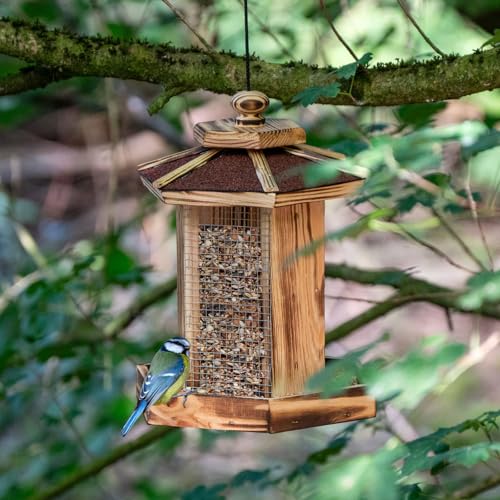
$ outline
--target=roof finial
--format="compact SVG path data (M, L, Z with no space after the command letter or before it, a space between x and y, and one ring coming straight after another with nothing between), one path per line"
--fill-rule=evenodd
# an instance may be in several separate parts
M242 126L258 126L265 123L265 119L262 115L269 106L269 98L264 93L257 91L241 91L234 95L232 99L232 106L239 114L236 118L236 124Z

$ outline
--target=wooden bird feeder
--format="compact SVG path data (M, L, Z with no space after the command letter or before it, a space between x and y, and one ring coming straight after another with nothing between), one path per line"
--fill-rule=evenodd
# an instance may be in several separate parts
M341 154L307 145L304 130L289 120L263 119L262 114L270 103L264 93L239 92L233 99L233 106L240 115L236 118L196 124L194 132L200 146L141 165L139 171L143 183L163 202L177 205L179 331L191 342L191 367L188 385L194 392L183 407L182 397L175 399L168 405L155 405L145 413L148 424L241 431L278 432L371 417L375 416L375 402L358 387L350 387L339 397L320 399L318 394L304 394L307 379L323 368L325 363L324 296L324 245L317 245L313 252L297 257L298 251L324 237L324 201L349 194L361 183L360 179L348 174L342 174L320 186L308 188L304 185L303 168L314 168L319 161L344 158ZM139 387L148 368L141 365L138 369Z

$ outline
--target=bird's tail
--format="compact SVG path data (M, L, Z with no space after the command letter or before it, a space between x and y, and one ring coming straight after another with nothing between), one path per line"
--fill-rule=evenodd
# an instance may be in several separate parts
M147 406L147 401L142 399L138 404L133 412L123 427L120 434L124 437L129 431L143 413Z

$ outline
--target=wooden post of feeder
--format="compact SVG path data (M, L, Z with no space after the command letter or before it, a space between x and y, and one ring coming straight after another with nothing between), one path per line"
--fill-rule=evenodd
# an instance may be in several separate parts
M324 239L324 201L298 204L277 208L272 211L271 226L271 273L272 295L273 347L273 374L272 397L280 397L295 395L303 393L306 381L324 367L325 358L324 351L324 245L316 243ZM297 255L303 249L305 255Z
M180 398L167 405L152 406L145 415L149 424L241 431L278 432L371 417L375 415L375 400L365 395L361 386L350 387L336 397L321 400L318 394L305 394L307 380L324 367L324 201L351 193L362 181L346 173L325 185L307 188L293 171L307 163L312 164L342 158L340 154L305 144L305 131L289 120L265 119L261 116L270 101L260 92L242 92L233 97L233 105L239 114L237 118L197 124L193 133L202 146L140 166L142 182L162 201L177 205L179 329L192 343L190 384L195 391L184 407ZM148 370L144 365L137 368L139 385Z

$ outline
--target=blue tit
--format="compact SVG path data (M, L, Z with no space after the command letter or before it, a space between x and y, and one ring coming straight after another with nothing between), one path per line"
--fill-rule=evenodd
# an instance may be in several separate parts
M182 388L186 380L189 370L189 354L190 344L187 339L180 337L173 337L165 342L153 358L150 365L149 371L142 385L137 406L123 427L121 431L122 436L125 436L143 413L148 408L152 405L162 403L168 403Z

